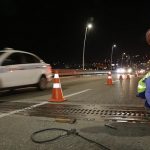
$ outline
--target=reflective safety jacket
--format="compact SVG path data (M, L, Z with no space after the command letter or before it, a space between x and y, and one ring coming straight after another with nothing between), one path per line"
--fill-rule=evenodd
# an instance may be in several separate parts
M146 85L145 81L149 76L150 78L150 72L148 72L138 83L138 88L137 89L138 93L142 93L145 92L146 88Z

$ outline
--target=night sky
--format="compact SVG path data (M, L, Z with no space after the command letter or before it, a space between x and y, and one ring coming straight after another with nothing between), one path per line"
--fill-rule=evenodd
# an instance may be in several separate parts
M82 0L58 1L59 0L51 1L35 1L33 2L25 0L0 0L0 20L1 24L0 29L0 48L9 47L16 49L24 50L35 53L48 63L59 61L70 63L82 63L82 58L83 44L86 22L92 18L94 27L88 32L87 37L85 51L85 62L94 62L102 60L106 58L110 58L112 44L116 44L117 48L114 51L114 59L119 59L124 51L125 52L132 56L137 54L150 56L150 46L146 43L145 36L146 32L150 27L150 5L148 0L136 1L130 2L125 0L120 2L120 1L96 0L86 1Z

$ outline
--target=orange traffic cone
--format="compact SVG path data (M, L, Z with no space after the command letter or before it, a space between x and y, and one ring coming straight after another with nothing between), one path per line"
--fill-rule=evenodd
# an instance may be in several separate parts
M112 79L111 72L108 73L107 81L107 85L112 85L113 83L112 84Z
M56 73L54 75L54 79L52 93L52 98L47 101L52 102L62 102L66 100L64 99L62 91L60 82L59 75L60 74Z
M130 79L130 75L128 73L127 78L128 79Z
M120 74L119 80L123 80L122 74L121 76Z

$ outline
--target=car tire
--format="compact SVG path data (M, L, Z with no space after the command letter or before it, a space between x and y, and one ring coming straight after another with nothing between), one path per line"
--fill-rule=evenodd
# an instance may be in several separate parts
M42 91L43 90L47 89L47 85L48 83L46 77L42 76L39 80L37 87L38 89Z

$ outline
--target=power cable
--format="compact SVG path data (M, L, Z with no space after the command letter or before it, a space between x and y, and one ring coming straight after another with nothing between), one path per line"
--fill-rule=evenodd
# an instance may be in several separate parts
M48 128L46 129L40 130L33 133L32 132L31 139L32 141L36 143L43 144L41 143L51 142L63 137L69 136L70 135L74 135L79 137L91 143L93 143L100 147L101 149L106 150L110 150L110 149L103 145L94 141L83 136L79 134L76 130L77 129L65 130L67 129L57 128ZM46 131L61 131L65 132L65 134L56 136L57 137L45 140L38 140L34 137L38 135L37 134L44 132Z

